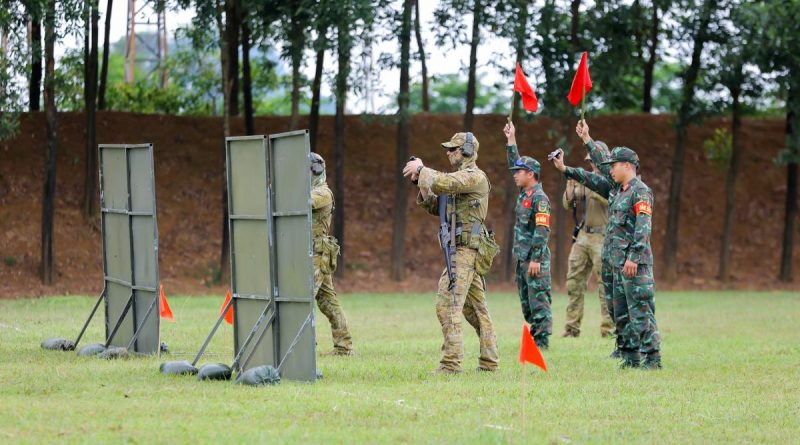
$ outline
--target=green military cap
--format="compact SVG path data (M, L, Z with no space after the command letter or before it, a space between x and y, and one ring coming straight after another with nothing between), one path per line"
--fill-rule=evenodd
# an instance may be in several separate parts
M540 175L541 168L539 162L533 158L528 156L523 156L515 161L514 166L511 167L510 170L516 170L525 169Z
M638 167L639 163L639 159L636 153L632 149L625 147L615 147L612 151L609 159L601 164L612 164L618 162L628 162Z
M467 132L459 132L454 135L451 139L452 140L441 143L442 147L449 149L463 146L467 140ZM471 138L473 146L474 151L478 151L479 147L479 143L476 137L473 135Z

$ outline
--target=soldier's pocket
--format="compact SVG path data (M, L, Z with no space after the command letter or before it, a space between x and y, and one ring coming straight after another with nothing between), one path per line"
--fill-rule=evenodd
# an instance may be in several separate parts
M336 271L340 247L336 239L330 236L326 236L319 239L321 246L319 254L320 254L320 271L325 274L330 274Z
M474 266L476 273L482 276L486 275L490 271L493 261L493 260L500 250L499 245L496 243L493 231L488 231L488 233L480 237Z
M654 287L655 283L653 278L651 265L641 264L637 268L637 275L629 280L631 295L638 300L649 300L653 298L654 294Z

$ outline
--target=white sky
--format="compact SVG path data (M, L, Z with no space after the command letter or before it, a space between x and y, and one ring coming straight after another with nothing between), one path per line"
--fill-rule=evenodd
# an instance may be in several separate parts
M469 56L469 48L466 44L453 50L449 47L436 48L432 30L433 14L437 1L419 1L422 32L427 58L427 65L429 76L441 75L460 72L466 79ZM372 51L376 64L375 70L378 74L376 93L372 99L373 108L369 106L364 98L351 93L348 97L348 113L358 113L366 111L389 112L396 112L396 95L399 88L399 69L380 70L377 66L377 59L382 52L398 54L400 50L399 41L377 43ZM481 65L481 59L487 60L494 53L507 54L509 69L513 68L514 58L507 41L484 33L485 37L478 49L478 76L484 75L484 82L488 84L503 80L511 84L513 78L501 79L495 69ZM113 43L126 35L127 2L117 1L113 6L110 38ZM189 24L194 14L193 10L178 11L168 11L166 19L168 32L171 37L177 28ZM314 78L314 53L309 49L305 58L304 74L309 80ZM69 47L80 47L83 43L81 38L67 37L56 51L61 54ZM415 61L411 66L411 82L421 81L421 64ZM100 44L102 48L106 2L100 1ZM335 55L328 52L325 59L325 69L332 72L335 68ZM331 96L330 86L327 82L323 84L323 96ZM417 45L412 32L412 52L417 52ZM472 17L467 16L465 20L469 26ZM358 61L353 59L354 65Z

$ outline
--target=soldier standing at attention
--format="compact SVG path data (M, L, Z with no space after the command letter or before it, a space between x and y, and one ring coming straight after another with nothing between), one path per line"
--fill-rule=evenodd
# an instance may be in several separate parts
M566 313L566 326L562 337L578 337L584 311L584 295L589 277L595 275L598 279L598 290L600 303L601 323L600 329L602 337L613 336L614 325L609 314L610 295L607 303L603 284L600 278L601 254L605 230L608 220L608 200L574 180L569 179L561 202L565 209L576 211L579 207L583 214L580 222L576 220L576 227L577 237L573 236L573 243L569 257L567 279L568 303ZM594 173L600 173L588 154L585 158Z
M339 246L337 240L329 234L331 222L331 215L334 207L333 194L326 182L325 161L321 156L312 152L309 156L311 163L312 185L311 189L312 211L312 234L314 250L313 260L315 288L315 299L320 310L330 322L334 346L333 350L322 355L350 356L354 354L351 335L349 331L346 316L339 303L333 285L332 276L336 269L337 258L339 251Z
M553 158L554 166L565 174L566 178L576 180L603 196L609 198L609 217L603 249L603 272L604 282L610 277L614 316L617 334L617 346L622 358L621 368L661 369L660 337L655 318L655 304L652 249L650 244L653 198L652 190L636 176L640 164L637 154L628 147L615 147L608 158L590 137L588 125L581 120L575 130L586 145L592 158L603 174L597 174L563 165L563 155Z
M515 209L515 218L513 254L517 261L516 278L524 318L539 349L549 349L549 336L552 332L550 257L549 242L551 204L539 181L541 168L539 162L528 156L520 157L516 144L514 124L509 121L503 131L507 138L506 150L509 168L513 173L515 184L520 190Z
M462 372L463 342L461 313L475 329L480 340L480 355L478 371L497 371L499 362L495 333L486 300L484 275L488 272L497 247L485 225L491 186L485 173L476 166L479 143L471 132L454 134L450 141L441 144L447 151L448 158L455 171L451 173L440 172L424 166L421 159L414 158L403 168L403 174L418 182L419 192L416 203L434 216L439 214L439 199L447 199L448 227L454 227L456 249L452 261L455 277L452 287L446 268L438 283L436 310L444 338L440 366L433 372L439 374L456 374Z

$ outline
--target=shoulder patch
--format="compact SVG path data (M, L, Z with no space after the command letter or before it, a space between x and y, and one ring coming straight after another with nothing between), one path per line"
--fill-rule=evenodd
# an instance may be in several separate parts
M540 212L544 212L548 210L548 205L546 201L544 200L540 200L538 203L538 205L537 210Z
M535 225L538 226L543 226L549 228L550 226L550 214L548 213L536 213L535 216Z

